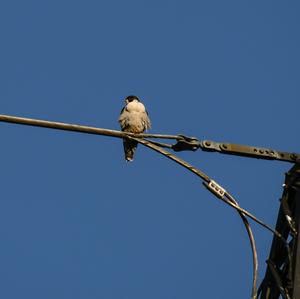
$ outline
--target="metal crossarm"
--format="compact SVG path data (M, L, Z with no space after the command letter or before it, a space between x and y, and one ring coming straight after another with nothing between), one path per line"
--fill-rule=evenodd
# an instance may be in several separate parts
M300 155L295 153L284 152L266 148L235 144L227 143L222 143L206 140L201 142L200 146L203 151L216 151L225 154L244 156L254 158L272 160L277 160L290 162L295 163L300 163Z

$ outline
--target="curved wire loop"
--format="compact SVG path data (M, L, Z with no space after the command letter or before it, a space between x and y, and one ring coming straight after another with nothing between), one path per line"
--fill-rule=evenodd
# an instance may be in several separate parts
M243 222L247 232L249 239L252 253L253 273L251 299L257 299L257 288L258 266L258 259L257 254L256 245L253 233L249 223L245 215L249 216L250 214L254 218L251 214L240 208L236 200L226 191L225 196L222 200L231 206L236 209ZM184 167L201 178L204 182L208 183L212 181L210 177L200 170L178 157L165 150L158 146L156 142L151 141L139 138L129 137L129 139L132 139L140 143L145 146L150 148L155 151L174 161L178 164Z

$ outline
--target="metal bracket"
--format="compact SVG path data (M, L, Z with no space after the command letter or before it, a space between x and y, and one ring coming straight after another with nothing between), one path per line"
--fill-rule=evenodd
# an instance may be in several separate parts
M197 138L193 137L188 137L181 134L178 134L179 137L176 144L172 145L172 149L177 152L180 151L190 150L191 151L195 151L200 148L200 143Z
M250 146L246 145L235 144L227 143L223 143L207 140L200 141L194 137L188 137L182 134L178 134L177 143L170 146L175 152L182 151L195 151L200 148L203 151L207 151L211 152L215 151L224 154L241 156L260 159L271 160L276 160L289 162L294 163L300 163L300 154L280 151L268 148Z
M284 152L266 148L249 146L236 144L226 143L221 143L207 140L203 140L205 141L200 142L200 146L203 151L216 151L225 154L236 155L250 157L259 159L276 160L285 161L295 163L300 163L300 155L295 153Z

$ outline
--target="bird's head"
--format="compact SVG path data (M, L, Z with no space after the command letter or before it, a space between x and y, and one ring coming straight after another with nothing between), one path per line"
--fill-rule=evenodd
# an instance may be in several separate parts
M133 95L130 95L126 97L125 100L125 104L127 104L133 101L135 101L140 102L139 98L137 96Z

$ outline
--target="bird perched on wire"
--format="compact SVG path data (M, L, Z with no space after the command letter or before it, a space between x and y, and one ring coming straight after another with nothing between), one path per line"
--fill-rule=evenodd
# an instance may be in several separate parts
M151 123L146 109L144 105L136 95L130 95L125 98L125 105L122 110L120 114L119 121L122 131L126 132L137 133L137 134L142 133L147 130L151 127ZM133 161L133 157L138 144L136 141L124 138L123 143L126 161Z

